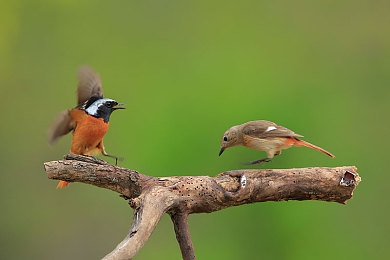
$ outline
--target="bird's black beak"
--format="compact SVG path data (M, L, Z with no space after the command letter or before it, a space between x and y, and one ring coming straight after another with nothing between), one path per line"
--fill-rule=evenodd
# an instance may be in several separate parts
M222 147L219 153L219 157L224 151L225 149L226 148Z
M124 109L126 108L122 106L126 105L123 103L119 103L111 108L115 109L114 110L120 109Z

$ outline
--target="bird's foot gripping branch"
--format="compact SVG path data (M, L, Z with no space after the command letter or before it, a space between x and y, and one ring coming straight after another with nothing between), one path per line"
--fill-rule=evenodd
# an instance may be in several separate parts
M320 200L345 204L353 195L354 190L361 180L354 166L336 167L332 168L322 167L287 169L243 170L235 170L221 173L214 177L202 176L153 177L144 175L136 171L108 164L92 157L76 155L66 155L65 160L46 162L44 165L48 178L70 182L81 182L112 190L117 192L129 200L129 204L134 210L134 216L130 231L122 242L103 259L130 259L136 255L150 236L160 219L165 213L169 214L173 222L176 235L182 253L183 259L195 259L194 249L191 240L188 227L188 215L192 213L209 213L229 207L250 203L269 201L296 200Z

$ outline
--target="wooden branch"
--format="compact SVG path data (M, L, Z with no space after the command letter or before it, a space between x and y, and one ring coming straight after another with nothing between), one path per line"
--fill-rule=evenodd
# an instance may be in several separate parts
M144 188L143 185L146 185L150 180L152 183L155 178L140 174L136 171L131 170L119 167L109 164L106 162L90 156L84 156L72 154L64 155L65 160L48 162L44 164L49 179L65 180L71 182L80 182L97 186L115 191L127 197L132 198L139 196Z
M169 197L167 191L158 186L153 186L137 198L130 201L130 205L135 209L133 221L129 234L125 238L112 252L102 259L132 259L143 246L150 236L159 221L165 212L171 207L173 202Z
M103 259L130 259L135 256L147 240L164 213L169 213L173 222L176 235L182 254L183 259L196 259L188 228L188 214L195 213L208 213L230 207L250 203L269 201L294 200L320 200L345 204L352 196L354 190L361 180L354 166L328 168L320 167L289 169L237 170L220 173L214 178L207 176L182 176L158 178L144 175L135 171L111 165L103 161L92 157L75 155L67 155L64 160L44 163L45 168L48 178L62 180L70 182L81 182L116 191L129 200L130 206L135 209L132 226L129 233L121 243Z
M171 215L171 219L172 219L177 240L181 249L182 257L185 260L193 260L195 259L194 248L191 239L188 226L188 214L186 213L176 212L172 214Z

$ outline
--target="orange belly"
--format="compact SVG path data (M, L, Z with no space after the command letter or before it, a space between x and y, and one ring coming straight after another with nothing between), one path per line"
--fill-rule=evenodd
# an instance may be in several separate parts
M258 150L263 151L275 150L276 151L289 148L293 145L293 142L288 142L286 141L290 139L285 137L264 138L264 139L252 137L250 136L244 135L243 139L243 143L246 147Z
M74 129L70 152L76 154L86 155L97 154L101 152L103 148L102 142L103 138L109 127L109 123L105 123L102 118L96 118L87 114L82 110L71 110L71 116L75 123L75 129Z

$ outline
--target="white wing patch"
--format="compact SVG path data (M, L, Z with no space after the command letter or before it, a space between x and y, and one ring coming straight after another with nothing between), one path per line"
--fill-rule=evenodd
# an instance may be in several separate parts
M274 126L270 126L264 131L266 132L273 131L271 130L275 130L278 129Z

